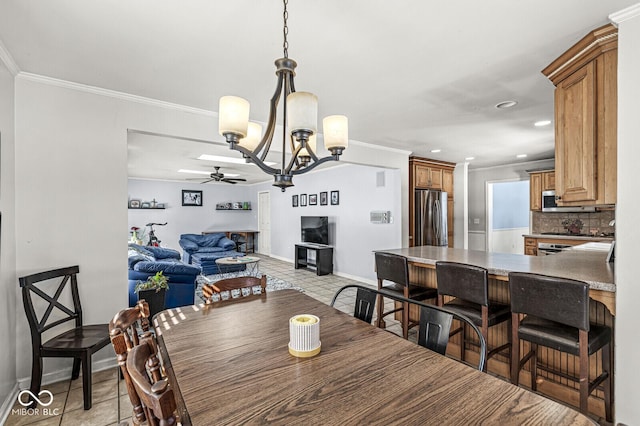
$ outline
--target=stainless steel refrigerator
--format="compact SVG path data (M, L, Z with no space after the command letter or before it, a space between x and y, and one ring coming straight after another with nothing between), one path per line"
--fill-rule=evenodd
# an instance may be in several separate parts
M432 190L415 190L414 209L414 246L432 245L433 246L448 246L447 217L447 193L442 191Z

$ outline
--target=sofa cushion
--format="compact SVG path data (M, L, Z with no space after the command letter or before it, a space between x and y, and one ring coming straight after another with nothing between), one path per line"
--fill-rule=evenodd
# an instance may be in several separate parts
M180 253L176 250L167 248L151 246L144 248L152 253L156 260L167 259L175 259L179 260L181 257Z
M201 247L195 254L211 253L215 253L224 252L228 250L221 248L223 247L219 247L215 246L217 247Z
M154 273L162 271L164 275L177 274L191 274L195 275L199 274L201 270L199 267L185 264L179 261L172 261L168 260L166 261L155 261L151 262L147 261L142 261L135 264L133 268L135 271L149 273Z
M137 254L137 252L133 251L134 254L130 253L132 252L130 249L128 259L128 267L129 269L133 269L135 265L139 262L142 262L149 261L148 257L147 257Z

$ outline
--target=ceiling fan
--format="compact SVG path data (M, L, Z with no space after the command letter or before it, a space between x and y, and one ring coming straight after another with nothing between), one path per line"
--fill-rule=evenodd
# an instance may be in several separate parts
M238 182L242 181L246 181L246 179L242 178L225 178L225 175L219 171L220 167L221 166L215 166L215 172L214 172L210 174L210 178L200 183L217 182L222 182L226 183L235 184Z

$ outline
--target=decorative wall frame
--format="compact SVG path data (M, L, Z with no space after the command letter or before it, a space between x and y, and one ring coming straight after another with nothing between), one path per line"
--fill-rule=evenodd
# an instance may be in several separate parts
M339 205L339 191L337 190L335 191L331 191L331 205Z
M203 191L199 190L182 190L182 206L203 206Z
M320 205L327 205L328 203L328 194L325 190L324 192L320 192Z
M301 194L300 197L300 206L307 206L307 194Z
M317 205L317 194L310 194L309 197L309 205Z
M298 195L292 195L292 207L298 207Z

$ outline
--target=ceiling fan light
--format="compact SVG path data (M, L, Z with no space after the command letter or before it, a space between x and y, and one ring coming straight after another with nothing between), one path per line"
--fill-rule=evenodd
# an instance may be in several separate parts
M248 122L247 136L239 140L239 145L247 149L247 150L254 151L259 144L262 136L262 127L260 124L253 122Z
M318 107L317 98L314 94L307 92L293 92L287 96L287 113L288 125L292 133L302 130L314 133L317 132L317 113Z
M348 147L348 118L343 115L331 115L333 116L328 116L323 119L323 131L325 148L330 151L338 149L341 150Z
M245 99L234 96L224 96L220 98L219 105L219 131L220 135L225 136L225 134L233 134L243 138L247 135L247 131L249 120L250 103Z

